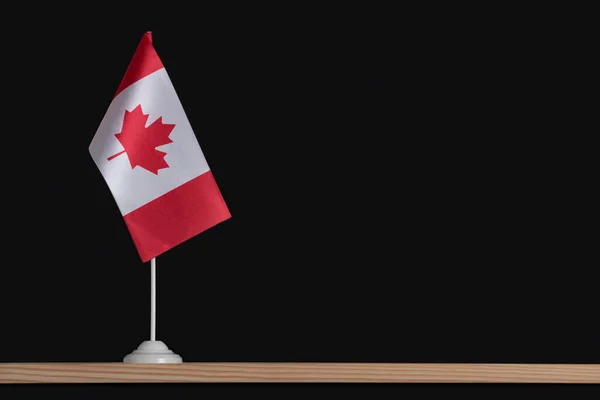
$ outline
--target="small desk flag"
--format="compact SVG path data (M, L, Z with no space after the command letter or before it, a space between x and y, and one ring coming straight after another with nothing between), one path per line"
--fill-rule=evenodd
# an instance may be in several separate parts
M183 242L228 219L231 215L218 187L166 70L153 46L151 32L143 35L114 97L89 147L90 154L109 188L123 217L142 261L146 262Z

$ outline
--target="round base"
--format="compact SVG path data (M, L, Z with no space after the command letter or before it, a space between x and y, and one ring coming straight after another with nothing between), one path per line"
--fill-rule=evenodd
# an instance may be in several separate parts
M144 341L130 354L124 357L123 362L132 364L139 363L182 363L182 358L178 355L174 353L161 341Z

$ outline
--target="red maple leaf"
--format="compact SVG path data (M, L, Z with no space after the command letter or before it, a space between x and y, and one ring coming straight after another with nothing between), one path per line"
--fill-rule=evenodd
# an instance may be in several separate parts
M140 105L137 105L131 112L126 110L125 113L121 131L115 135L125 150L107 158L109 161L122 154L127 153L132 169L139 166L157 175L159 169L170 167L164 159L166 153L155 148L173 142L169 137L176 124L164 124L161 116L146 128L146 123L148 118L148 114L144 114Z

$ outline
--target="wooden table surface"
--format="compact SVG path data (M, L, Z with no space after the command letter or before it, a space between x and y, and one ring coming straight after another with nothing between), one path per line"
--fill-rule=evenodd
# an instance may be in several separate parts
M250 363L187 362L180 364L135 364L113 363L0 363L0 383L11 384L55 383L148 383L161 382L165 383L214 382L309 382L424 383L600 383L600 364L471 364L451 363L445 364L423 363Z

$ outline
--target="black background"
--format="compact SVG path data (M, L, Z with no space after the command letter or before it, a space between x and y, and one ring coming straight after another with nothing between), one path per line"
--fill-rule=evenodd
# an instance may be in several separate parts
M0 276L1 323L0 362L118 362L149 336L149 264L142 264L111 195L87 149L144 31L152 29L155 48L168 71L233 217L157 258L158 277L157 337L188 361L485 362L598 363L597 286L589 257L592 239L572 224L579 221L577 200L569 197L574 183L564 175L565 143L540 127L547 116L538 103L550 89L536 57L544 36L527 28L527 18L499 22L483 11L477 20L448 19L447 10L315 10L242 8L200 12L190 25L170 16L156 24L142 18L80 19L16 28L5 44L4 120L4 258Z

